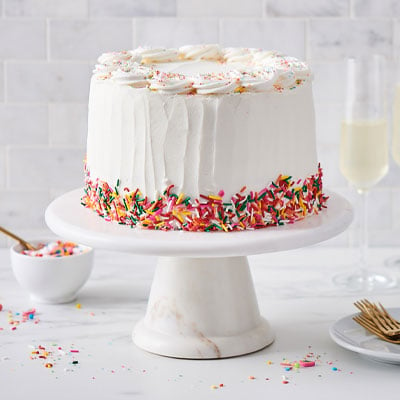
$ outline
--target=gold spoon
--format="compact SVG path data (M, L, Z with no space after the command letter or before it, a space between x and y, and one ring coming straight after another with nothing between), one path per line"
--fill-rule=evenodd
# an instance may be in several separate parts
M1 232L19 242L24 248L24 249L31 250L37 250L37 248L28 242L14 234L4 228L0 226L0 232Z

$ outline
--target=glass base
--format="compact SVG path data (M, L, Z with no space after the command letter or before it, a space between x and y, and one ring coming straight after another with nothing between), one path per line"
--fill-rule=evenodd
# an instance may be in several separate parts
M368 270L360 270L355 272L349 273L340 274L334 277L333 281L335 285L349 291L359 292L366 291L370 292L374 291L378 291L388 289L396 287L397 283L397 279L389 274Z
M393 257L392 257L386 260L385 261L385 266L391 268L396 268L400 269L400 255L398 255Z

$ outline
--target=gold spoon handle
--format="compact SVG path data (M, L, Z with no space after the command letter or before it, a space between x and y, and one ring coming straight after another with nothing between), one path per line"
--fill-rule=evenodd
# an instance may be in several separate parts
M25 248L29 250L35 250L35 247L33 246L28 242L21 238L4 228L0 226L0 232L2 232L6 235L12 238L20 243Z

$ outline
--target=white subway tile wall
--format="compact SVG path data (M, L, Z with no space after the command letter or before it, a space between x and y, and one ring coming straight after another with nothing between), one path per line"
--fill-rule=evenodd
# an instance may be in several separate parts
M176 0L98 0L89 0L89 17L145 17L147 16L152 17L169 16L173 17L176 16Z
M221 20L220 27L220 41L223 46L230 46L253 47L272 49L277 49L288 54L304 59L305 55L305 21L300 19L279 19L259 18L255 19L239 18L227 18Z
M183 17L237 17L241 18L246 17L258 17L262 16L263 4L262 0L243 1L221 0L216 1L214 0L190 1L184 0L177 0L177 4L176 8L178 16Z
M73 103L49 103L48 113L49 117L48 121L50 145L63 146L76 146L82 148L86 145L87 131L87 123L88 107L87 103L83 104Z
M87 17L88 13L88 6L87 1L77 0L4 0L4 15L7 17L40 17L44 18L49 17Z
M46 23L44 19L30 20L22 20L17 18L1 19L0 22L0 59L4 60L11 59L46 59Z
M393 22L389 19L356 19L318 18L309 21L309 29L308 33L309 43L309 51L308 58L315 60L336 60L339 58L357 56L376 52L384 55L388 57L392 57L393 48L392 44L393 40Z
M48 140L47 128L48 122L48 113L47 106L43 104L0 104L0 125L2 132L0 136L0 145L4 146L11 145L48 145Z
M39 146L30 147L22 145L8 148L9 163L8 168L8 182L11 187L21 189L40 189L45 190L49 188L59 188L72 189L80 186L83 178L83 173L82 168L84 157L84 150L79 148Z
M354 16L359 17L388 17L393 18L400 17L400 2L393 0L354 0L353 10Z
M38 62L32 61L10 61L6 63L6 99L10 102L16 103L23 102L37 103L58 102L80 102L87 101L89 89L88 85L91 75L91 67L89 63L85 62L75 62L71 61L65 62L42 61ZM29 123L29 119L25 122Z
M143 45L154 46L177 47L181 46L183 42L196 44L203 43L215 43L219 41L219 26L217 18L206 19L192 18L169 18L164 17L160 18L146 18L136 19L134 26L135 26L135 46Z
M348 0L266 0L266 15L272 17L344 17L348 17L349 13L349 7L350 5Z
M50 59L55 60L94 60L102 53L111 49L117 50L122 49L132 48L132 19L106 19L102 18L94 20L83 19L75 20L57 19L49 20L49 51Z
M0 62L0 101L4 101L4 82L5 72L4 63L2 62ZM0 128L1 130L1 126Z
M0 190L5 188L6 184L6 148L4 147L0 147Z
M357 196L340 173L338 161L339 155L340 122L344 111L344 96L345 56L378 53L387 56L389 62L400 55L400 1L394 0L105 0L0 0L0 224L28 237L36 238L49 233L44 222L44 211L49 201L68 190L83 185L83 164L87 131L87 105L91 70L98 55L102 52L135 47L139 45L178 46L189 43L220 43L225 46L259 47L280 50L305 59L311 64L315 76L314 89L319 157L324 169L326 187L341 193L355 203ZM400 168L391 160L389 174L371 191L369 215L370 241L372 245L400 245ZM326 243L333 246L350 245L356 241L357 218L350 230ZM389 81L395 82L395 70L391 67ZM10 244L4 237L0 237L0 247Z

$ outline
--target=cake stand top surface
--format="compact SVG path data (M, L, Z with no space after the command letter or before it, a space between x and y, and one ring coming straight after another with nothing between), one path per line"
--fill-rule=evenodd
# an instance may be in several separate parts
M303 220L290 225L260 229L252 231L230 232L195 232L173 231L154 231L132 228L112 222L105 221L92 211L82 206L80 201L84 190L80 188L69 192L55 199L48 207L45 214L46 222L50 229L61 237L94 247L149 255L183 257L218 257L241 256L288 250L303 247L321 242L337 235L345 230L351 223L353 216L352 206L345 198L333 192L325 192L330 198L327 203L328 207L319 214L308 217Z

